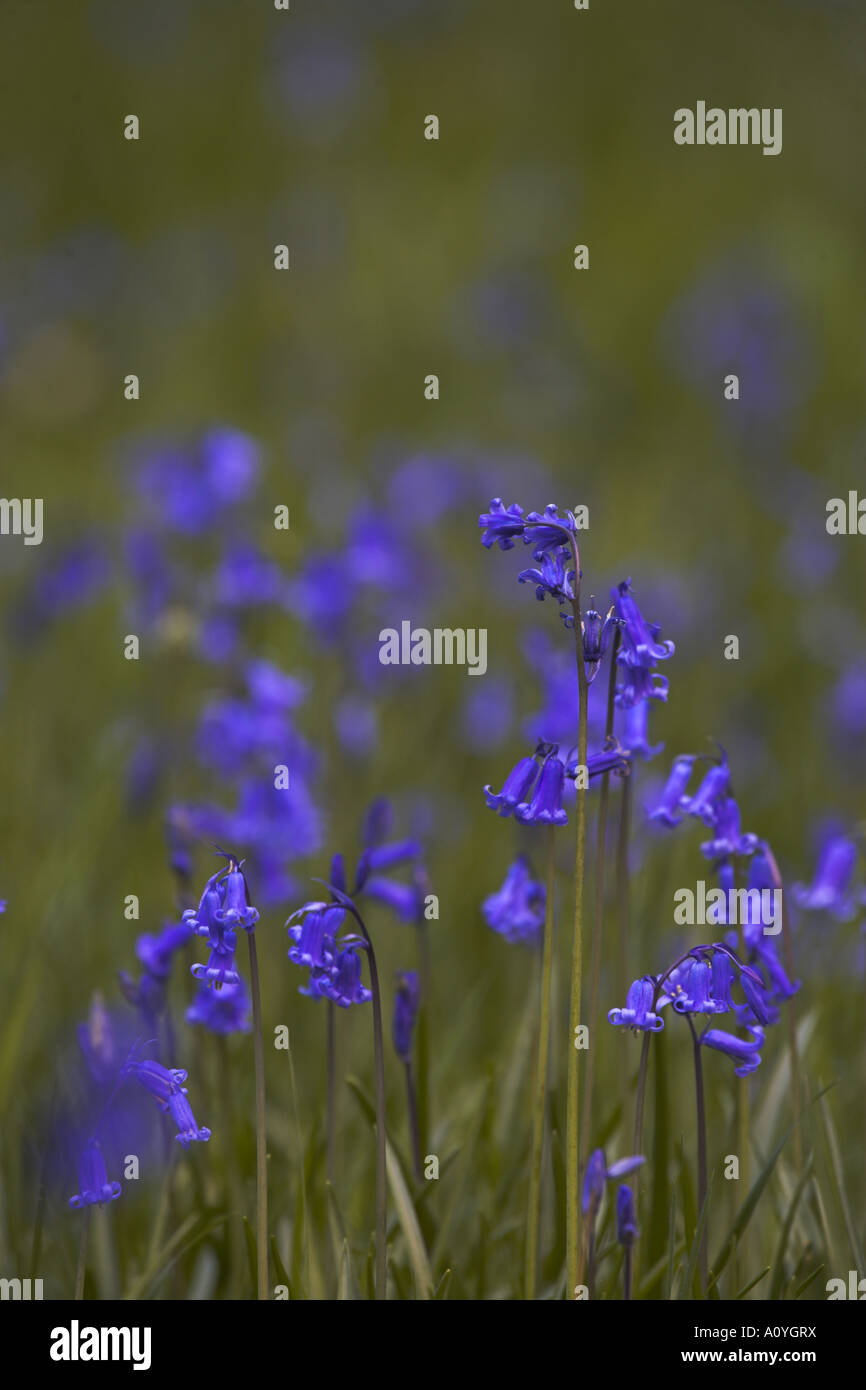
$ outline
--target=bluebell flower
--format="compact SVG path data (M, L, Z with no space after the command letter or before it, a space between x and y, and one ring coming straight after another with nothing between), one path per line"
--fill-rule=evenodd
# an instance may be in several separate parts
M748 1006L745 1018L760 1025L766 1025L778 1021L779 1014L768 997L766 992L761 984L757 983L747 973L741 973L740 982Z
M733 980L733 964L729 955L723 951L714 951L711 962L712 976L711 995L717 1006L714 1012L725 1012L733 1010L734 1006L731 991Z
M515 537L523 535L526 524L521 507L515 503L506 508L500 498L494 498L490 504L490 512L479 516L479 526L483 529L482 544L489 549L497 543L502 551L513 548Z
M732 796L723 797L714 804L714 818L712 822L714 838L701 844L701 851L707 859L716 861L730 858L735 855L742 856L751 855L758 846L758 836L752 833L742 833L740 812L738 804Z
M520 802L515 809L515 817L521 824L541 824L562 825L567 824L567 815L561 804L564 783L565 769L563 762L553 752L548 755L543 764L536 784L531 795L531 800Z
M623 620L616 615L612 606L604 618L593 608L589 609L581 620L582 641L586 679L589 685L593 682L612 638L617 628L623 626ZM573 626L573 617L571 623L565 625Z
M363 985L361 978L361 960L358 951L358 944L354 942L339 949L336 957L333 973L317 978L317 985L323 995L342 1008L347 1008L354 1004L369 1002L372 998L372 992Z
M539 939L545 916L546 894L545 885L533 878L528 859L521 854L509 868L501 888L484 901L482 910L488 925L496 932L510 942L530 943Z
M538 567L521 570L517 576L520 583L530 582L536 585L536 598L541 602L547 594L556 599L560 605L565 602L573 602L575 571L573 567L573 558L569 550L561 549L542 551ZM566 626L574 627L574 615L563 615Z
M151 975L159 979L166 979L170 974L173 956L185 947L195 933L191 925L187 920L179 923L167 924L159 935L144 934L139 937L136 946L137 957Z
M546 506L543 513L531 512L527 515L524 530L524 542L532 547L535 558L540 559L545 552L565 546L570 549L569 537L576 532L576 523L573 515L568 511L561 517L556 506L552 503Z
M640 700L619 711L622 720L620 738L621 745L632 757L637 756L647 760L652 758L664 750L664 743L653 745L649 744L648 722L650 706L648 700Z
M193 977L216 988L237 985L240 978L237 971L235 962L236 936L234 931L227 929L224 932L221 946L211 949L206 965L200 962L193 964L190 971Z
M318 904L309 911L310 905L300 911L304 914L302 922L288 926L289 937L293 943L288 952L289 959L295 964L317 971L330 971L335 961L335 941L346 917L346 910L336 905Z
M340 905L314 901L305 904L290 916L286 924L292 944L288 954L293 963L309 967L310 973L306 986L302 986L299 992L313 999L325 998L344 1008L356 1003L368 1002L373 996L362 984L359 950L363 950L365 942L352 934L338 939L337 934L344 924L347 914L346 909Z
M227 546L213 577L214 599L220 604L228 608L246 607L278 602L285 597L286 588L284 578L278 566L249 542L233 541Z
M614 1008L608 1012L608 1021L615 1026L623 1026L636 1031L661 1031L664 1026L664 1020L653 1009L656 986L654 978L650 976L645 976L633 982L628 991L626 1009Z
M746 917L743 927L744 944L749 952L749 960L760 968L767 984L767 991L773 1003L782 1002L797 993L801 982L792 982L778 956L775 936L766 934L762 912L763 892L782 891L782 883L774 857L766 842L761 842L750 864L749 893Z
M856 914L857 896L852 890L852 882L856 866L858 850L855 841L832 829L824 837L820 846L814 881L809 885L793 884L792 893L796 904L807 911L830 911L838 920L848 920Z
M528 756L521 759L505 779L501 792L494 794L490 785L485 786L484 793L488 806L503 817L511 815L529 794L539 772L539 764L535 756Z
M685 798L683 805L688 814L700 818L709 826L714 826L717 819L719 804L728 799L730 787L730 770L726 756L723 751L722 760L709 768L693 796Z
M637 1238L638 1234L633 1194L628 1186L624 1184L618 1188L617 1195L616 1220L616 1234L618 1243L625 1247L630 1247Z
M153 1059L131 1060L124 1063L123 1074L130 1074L164 1107L170 1096L182 1086L183 1082L187 1080L188 1074L184 1069L175 1068L169 1069Z
M617 740L612 736L606 742L605 747L587 756L586 765L587 777L589 781L606 773L613 772L620 776L628 774L631 767L630 754L628 750L623 749ZM581 765L576 757L568 759L565 776L572 779L577 777Z
M735 1076L742 1077L756 1070L761 1061L760 1049L764 1041L764 1030L759 1026L752 1026L747 1029L750 1036L748 1041L728 1032L716 1029L708 1029L700 1037L700 1044L724 1053L740 1064L735 1069Z
M713 1014L727 1011L728 1006L724 1001L714 998L712 993L713 977L713 969L711 961L704 959L691 959L687 964L687 968L677 981L678 988L673 1003L674 1010L679 1013L702 1013Z
M413 1032L420 1001L420 993L418 975L413 970L397 974L392 1027L392 1035L394 1047L398 1057L405 1063L410 1062Z
M645 1158L641 1155L630 1156L616 1161L608 1167L603 1149L595 1149L588 1160L582 1191L582 1212L594 1218L603 1197L606 1182L623 1177L644 1164Z
M188 1148L191 1142L207 1142L211 1136L211 1129L198 1126L184 1090L178 1089L171 1092L164 1108L170 1116L177 1129L176 1140L184 1148Z
M666 783L655 806L647 811L650 820L657 820L670 827L680 824L684 816L683 807L685 790L691 778L695 755L680 755L675 759Z
M649 667L672 656L675 650L674 643L669 640L662 642L658 640L660 625L646 622L631 591L631 579L617 585L611 592L615 614L623 623L622 642L622 660L629 665Z
M652 700L666 702L668 697L669 683L667 678L649 667L628 664L621 650L617 658L618 681L615 693L615 705L621 709L629 709L640 703Z
M249 1031L251 1027L249 1015L249 997L245 983L242 978L233 984L225 984L219 989L211 988L205 981L201 984L185 1014L186 1022L192 1025L202 1025L211 1032L223 1035Z
M247 932L253 931L259 919L258 910L249 904L246 879L242 870L242 865L231 859L228 873L221 881L223 897L222 905L216 914L218 921L228 927L233 931L239 928Z
M257 660L246 663L244 674L248 689L255 704L261 709L272 707L286 711L292 710L303 702L307 694L307 688L303 681L285 673L273 664L263 660Z
M392 909L401 920L408 922L417 922L423 919L425 896L421 886L416 883L402 884L377 875L364 879L363 890L366 896L376 899Z
M100 1145L95 1139L91 1139L79 1158L79 1182L80 1192L68 1200L70 1208L77 1209L92 1206L101 1206L120 1197L122 1189L119 1181L108 1183L105 1161Z
M369 872L380 872L421 857L424 851L419 841L411 838L384 844L371 845L364 852L364 860L366 868Z
M206 1142L211 1137L211 1130L197 1127L183 1084L187 1079L187 1072L182 1069L165 1067L154 1060L128 1060L123 1069L123 1073L132 1075L154 1098L163 1112L169 1114L178 1129L177 1139L184 1148L194 1141Z
M218 916L222 903L222 894L219 883L226 870L221 869L209 878L203 891L197 909L185 909L182 920L191 931L201 937L205 937L212 949L219 948L222 944L225 926Z

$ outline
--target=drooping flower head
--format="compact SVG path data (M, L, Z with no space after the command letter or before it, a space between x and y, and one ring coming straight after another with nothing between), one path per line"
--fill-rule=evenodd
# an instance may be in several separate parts
M626 1027L636 1031L662 1031L665 1021L653 1010L656 983L653 977L645 976L633 982L628 991L625 1009L615 1008L609 1011L608 1020L612 1025Z
M207 1142L211 1136L211 1130L197 1126L183 1083L189 1074L183 1069L168 1069L155 1060L138 1059L133 1055L124 1065L123 1072L133 1076L156 1100L160 1110L170 1115L178 1131L175 1137L182 1147L187 1148L192 1141Z
M668 681L654 671L658 662L670 658L675 652L673 641L659 641L660 625L647 623L633 596L630 579L620 583L611 591L614 615L622 624L621 645L617 660L620 673L620 680L615 695L616 703L623 708L628 708L645 699L667 699Z
M526 855L520 855L509 868L501 888L495 893L486 898L483 904L483 914L489 926L508 941L529 944L539 940L545 917L546 891L544 884L534 879Z
M110 1201L117 1200L121 1194L121 1185L118 1181L108 1182L105 1161L100 1145L96 1139L91 1139L81 1154L79 1161L79 1193L69 1199L68 1205L75 1210L91 1206L101 1206Z
M760 1026L754 1025L747 1028L749 1039L745 1040L731 1033L713 1028L705 1031L700 1038L700 1044L724 1053L738 1063L734 1074L738 1077L743 1077L751 1073L760 1065L761 1059L760 1049L764 1041L764 1031Z

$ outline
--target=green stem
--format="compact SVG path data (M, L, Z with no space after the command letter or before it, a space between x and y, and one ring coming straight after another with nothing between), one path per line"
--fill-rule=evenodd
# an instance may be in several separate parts
M630 883L628 853L631 821L633 768L629 774L622 778L616 864L619 938L618 962L619 980L618 998L625 999L629 983L628 968L628 948L630 932Z
M234 1141L234 1110L232 1094L230 1056L227 1036L217 1033L216 1038L219 1083L218 1087L222 1116L222 1151L225 1165L228 1219L228 1234L230 1265L229 1286L233 1297L238 1273L246 1267L241 1217L243 1203L242 1186Z
M700 1043L690 1017L687 1016L693 1042L698 1157L697 1162L697 1200L698 1220L703 1215L707 1192L707 1161L705 1100L702 1069L702 1060ZM708 1215L704 1215L703 1227L698 1256L700 1286L702 1294L706 1296L708 1281Z
M652 1035L650 1031L644 1031L642 1045L636 1091L635 1113L633 1143L633 1155L639 1155L642 1151L641 1147L642 1143L645 1099L650 1043Z
M381 996L374 952L370 942L369 957L373 1003L374 1045L374 1059L376 1074L376 1301L385 1300L387 1296L386 1281L387 1202L386 1177L386 1128L384 1051L381 1000Z
M431 979L429 931L426 921L422 919L416 926L419 964L419 1006L417 1022L417 1098L419 1144L422 1154L426 1154L429 1136L430 1073L429 1057L430 1053L429 1014Z
M366 944L369 965L373 1008L374 1062L376 1082L376 1230L375 1297L378 1302L387 1298L387 1199L385 1074L381 995L375 952L368 930L356 908L352 906L350 910L358 923Z
M606 836L610 773L605 771L601 781L597 828L595 890L595 906L590 965L589 1049L586 1061L586 1073L583 1097L582 1122L582 1162L585 1163L588 1152L591 1130L594 1063L598 1029L598 1007L605 883ZM605 744L612 735L614 716L614 701L616 685L616 659L621 635L617 629L611 653L607 700Z
M575 810L576 832L574 890L574 913L571 968L569 1024L569 1056L567 1076L566 1157L566 1240L567 1298L574 1298L579 1279L581 1256L581 1219L579 1177L579 1062L577 1034L581 1021L584 879L586 815L586 787L578 784ZM578 549L572 533L575 568L573 611L579 694L578 763L585 768L587 756L587 683L583 650L580 602L580 563Z
M412 1072L411 1063L408 1059L405 1063L405 1069L407 1092L407 1103L414 1172L416 1179L419 1183L423 1180L423 1166L420 1136L416 1089Z
M536 1293L541 1174L548 1075L553 947L554 894L555 880L555 831L552 825L547 828L547 869L546 902L540 988L539 1026L536 1078L533 1113L532 1150L528 1199L525 1260L525 1298L530 1301L535 1299Z
M632 1285L633 1265L632 1250L631 1246L626 1246L624 1254L623 1277L623 1295L624 1301L631 1301L632 1295Z
M336 1007L332 1001L328 999L326 1008L327 1026L327 1054L326 1137L326 1181L333 1186L335 1178L336 1108L336 1087L335 1083L336 1067L335 1011Z
M268 1300L268 1243L266 1115L263 1029L258 961L254 930L247 931L250 966L250 983L252 1003L255 1083L256 1131L256 1189L257 1297L259 1301Z
M78 1259L76 1273L74 1291L74 1301L82 1301L84 1297L85 1277L86 1271L90 1209L85 1206L81 1217L82 1222L80 1235Z

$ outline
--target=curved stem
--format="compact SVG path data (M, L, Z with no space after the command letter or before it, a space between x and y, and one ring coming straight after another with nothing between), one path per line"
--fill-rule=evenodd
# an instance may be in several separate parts
M548 1074L553 946L554 893L555 881L555 830L552 825L547 828L547 871L545 916L540 989L539 1027L535 1091L533 1113L532 1150L528 1199L525 1262L525 1298L530 1301L535 1299L536 1291L541 1175Z
M586 786L578 784L575 809L576 832L574 877L574 911L571 968L569 1034L570 1044L567 1076L566 1159L566 1234L567 1298L574 1298L580 1271L581 1219L579 1181L579 1062L577 1036L581 1021L584 880L586 812ZM587 683L582 638L580 598L580 560L576 542L572 534L575 571L573 610L579 693L578 763L585 768L587 757Z
M267 1164L263 1030L259 974L255 936L252 930L247 932L250 964L250 981L253 1017L256 1123L257 1297L260 1302L268 1299L268 1263Z

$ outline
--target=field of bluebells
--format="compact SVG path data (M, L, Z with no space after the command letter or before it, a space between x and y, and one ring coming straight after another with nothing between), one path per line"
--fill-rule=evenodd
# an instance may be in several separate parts
M638 65L661 12L682 61L692 52L673 2L614 36L597 15L592 49L569 47L586 16L527 6L390 3L239 19L229 4L166 3L145 30L137 7L77 3L53 12L50 43L26 7L6 21L21 64L12 89L26 119L2 138L9 227L0 285L3 495L44 498L43 544L1 536L3 801L0 829L0 1279L41 1279L50 1300L826 1300L864 1261L866 635L862 536L828 535L825 504L863 482L863 213L822 114L783 162L740 150L714 172L672 149L668 70ZM774 0L761 19L734 5L748 44L701 59L698 85L747 79L753 56L774 64L770 12L791 36L771 103L792 111L807 50L816 89L852 101L862 76L862 16L831 25L823 6ZM485 634L485 667L380 660L384 632ZM26 84L39 57L50 99L40 118ZM573 241L592 242L592 272L573 270ZM123 147L126 112L141 114L141 141ZM426 112L441 116L439 145L423 141ZM274 270L273 244L291 245L291 271ZM494 20L499 59L478 69ZM726 372L740 374L741 399L723 399ZM633 115L656 102L662 134ZM141 398L123 398L126 373L140 374ZM436 371L443 395L424 399L424 378Z

